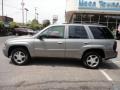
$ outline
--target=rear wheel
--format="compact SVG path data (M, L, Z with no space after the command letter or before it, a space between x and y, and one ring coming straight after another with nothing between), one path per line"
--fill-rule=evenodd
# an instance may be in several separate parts
M16 48L12 50L11 55L11 60L14 64L19 65L24 65L28 63L30 59L30 56L28 52L26 52L28 51L22 48Z
M98 53L94 52L90 52L86 53L83 57L83 62L85 66L89 68L94 69L98 68L102 60L102 58Z

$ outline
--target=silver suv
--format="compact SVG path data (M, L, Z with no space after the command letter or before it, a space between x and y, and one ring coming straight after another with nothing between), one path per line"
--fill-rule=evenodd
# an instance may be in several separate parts
M36 57L47 57L66 58L76 58L83 61L84 65L88 67L89 68L97 68L102 60L107 60L113 58L115 58L117 55L116 49L117 45L117 43L114 38L112 34L108 29L107 27L99 25L80 24L63 24L61 25L52 25L40 31L40 32L33 36L24 36L12 39L10 39L5 42L5 46L3 50L5 56L10 57L13 63L19 65L23 65L29 62L31 58Z

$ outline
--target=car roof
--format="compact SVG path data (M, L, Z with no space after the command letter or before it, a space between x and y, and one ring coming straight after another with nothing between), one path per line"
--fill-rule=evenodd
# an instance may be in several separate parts
M66 23L62 24L55 24L50 26L59 26L64 25L73 26L71 25L80 26L90 26L103 27L107 27L105 26L100 24L94 23L91 24L87 23L77 24L79 23L75 23L69 24Z

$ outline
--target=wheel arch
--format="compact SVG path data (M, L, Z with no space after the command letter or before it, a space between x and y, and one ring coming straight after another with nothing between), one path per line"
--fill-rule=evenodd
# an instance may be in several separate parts
M105 58L105 53L103 49L94 48L92 49L88 49L84 51L82 57L87 53L90 52L95 52L99 54L102 58Z
M29 50L26 46L22 45L15 45L10 47L9 46L8 53L8 58L10 56L13 49L18 48L22 48L26 50L27 50L27 51L31 57Z

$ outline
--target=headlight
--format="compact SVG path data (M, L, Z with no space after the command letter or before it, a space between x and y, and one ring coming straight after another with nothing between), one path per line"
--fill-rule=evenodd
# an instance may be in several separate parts
M7 46L7 42L5 42L4 44L5 48Z

